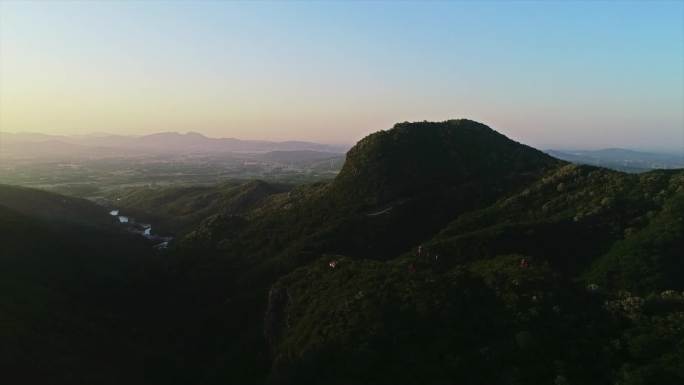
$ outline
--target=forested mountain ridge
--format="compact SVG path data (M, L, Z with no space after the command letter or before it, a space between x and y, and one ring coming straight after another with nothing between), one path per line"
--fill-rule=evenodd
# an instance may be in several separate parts
M334 182L335 188L349 200L375 205L382 205L393 199L401 199L471 182L478 183L515 176L521 178L557 164L557 160L533 148L514 142L483 124L465 119L460 119L438 123L428 122L396 124L391 130L377 132L364 138L348 152L346 161L339 175Z
M117 308L122 319L145 319L135 335L145 335L145 350L157 364L145 383L408 384L681 384L684 379L684 304L682 258L684 235L684 170L653 171L637 175L566 163L511 140L484 125L467 119L442 122L401 123L389 130L370 135L350 150L340 174L333 181L292 187L256 182L211 188L133 191L120 201L141 210L152 210L170 221L177 216L189 230L162 259L150 258L134 282L140 300L155 305Z
M175 235L184 235L188 232L192 231L206 218L220 214L227 215L245 213L256 207L265 199L271 195L288 191L293 187L285 184L269 183L261 181L248 181L238 180L211 186L168 187L156 188L152 187L140 188L131 188L116 192L106 199L107 204L132 216L142 218L146 221L154 224L160 233L171 233Z
M624 338L603 329L615 327L626 314L606 311L602 303L637 302L669 290L682 290L675 282L680 270L682 171L655 171L635 176L588 166L573 166L514 142L478 123L465 120L438 123L408 123L367 137L348 153L345 165L335 181L300 188L274 197L252 214L204 223L196 233L211 233L215 242L183 259L189 269L239 271L233 279L231 303L258 303L270 286L269 304L255 307L251 323L266 312L265 331L273 359L271 376L277 382L417 383L418 378L432 378L427 383L490 383L533 383L569 379L583 383L636 383L653 380L626 357L642 354L639 350L610 349L610 342ZM502 353L492 361L465 348L459 357L456 346L470 346L455 335L452 341L444 336L484 321L482 314L464 320L462 310L447 311L443 306L460 298L463 285L490 299L465 306L469 312L496 312L503 335L493 337L483 330L477 336L496 339L476 348ZM678 311L645 315L641 322L666 322L682 315ZM675 365L658 374L664 383L676 383L681 378ZM669 309L679 309L679 294L667 299L651 298L657 309L661 301L670 301ZM534 351L526 351L518 340L533 339ZM669 224L666 236L653 237L664 226L658 218ZM401 347L412 349L418 345L424 354L406 353ZM433 325L440 325L442 336L431 334ZM565 369L549 367L551 357ZM540 335L530 328L551 328ZM579 356L595 349L597 356ZM194 258L198 255L215 255L210 259ZM510 357L522 355L528 358L510 361ZM639 337L660 339L646 332ZM457 321L470 324L452 328ZM223 332L231 334L228 321ZM576 321L585 325L574 331ZM239 293L249 289L248 299ZM482 374L504 373L490 378ZM253 293L261 285L262 295ZM564 343L571 347L559 352ZM200 285L209 287L209 278ZM634 324L641 334L644 327Z
M412 246L434 233L460 213L490 204L508 192L513 191L542 176L544 172L562 163L532 148L515 143L482 124L467 120L455 120L442 123L398 124L391 130L370 135L350 150L342 171L332 182L300 187L270 202L270 206L255 213L242 231L246 236L238 236L241 245L246 246L244 241L269 231L268 244L259 241L250 253L265 254L266 259L275 257L274 252L284 251L280 245L305 249L302 254L330 252L358 255L376 254L376 258L388 258ZM201 231L212 231L200 226ZM226 236L237 237L233 232ZM274 249L267 248L271 242Z

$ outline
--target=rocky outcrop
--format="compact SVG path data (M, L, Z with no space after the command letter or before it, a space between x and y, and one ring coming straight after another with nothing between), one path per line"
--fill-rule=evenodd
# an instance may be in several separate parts
M265 314L264 325L264 335L268 345L272 348L274 347L285 325L285 311L289 297L288 292L286 288L278 287L273 286L269 291L268 298L268 302Z

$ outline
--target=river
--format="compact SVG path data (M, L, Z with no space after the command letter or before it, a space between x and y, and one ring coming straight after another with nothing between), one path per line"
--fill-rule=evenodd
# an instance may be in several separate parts
M121 211L118 209L113 209L108 213L112 216L117 218L120 224L125 226L128 231L141 235L153 242L153 247L157 249L166 249L171 241L172 241L174 237L162 236L152 233L152 225L150 224L136 222L135 219L124 215L120 215Z

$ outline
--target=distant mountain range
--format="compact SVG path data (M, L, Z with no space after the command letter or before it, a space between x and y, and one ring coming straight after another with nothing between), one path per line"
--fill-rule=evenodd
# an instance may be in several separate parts
M244 140L232 138L210 138L198 133L191 132L183 134L174 132L164 132L142 136L96 135L63 136L29 133L25 134L0 133L0 154L9 157L37 157L90 156L103 157L115 155L174 154L210 154L233 153L264 153L274 151L312 151L332 153L342 153L346 151L347 147L302 141L285 141L281 142L252 140Z
M20 159L104 158L126 156L165 155L195 155L260 154L259 159L294 164L319 160L323 161L335 158L339 161L350 147L342 145L334 145L303 141L281 141L244 140L233 138L211 138L195 132L181 133L171 131L140 136L134 136L103 134L77 135L52 135L36 133L0 133L0 157ZM599 166L626 172L642 172L657 169L669 169L684 168L684 154L648 152L619 148L607 148L596 150L565 150L551 149L544 151L549 155L572 163Z
M609 149L591 150L547 150L546 152L554 157L574 163L598 166L614 169L627 172L642 172L657 169L669 169L684 168L684 154L644 152L619 148L607 148Z

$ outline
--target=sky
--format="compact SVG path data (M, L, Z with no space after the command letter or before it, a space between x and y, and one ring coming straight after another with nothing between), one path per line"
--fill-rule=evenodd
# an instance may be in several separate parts
M163 131L200 132L209 136L277 140L296 139L349 144L374 131L391 128L395 122L468 118L483 122L514 139L542 148L597 148L684 149L684 1L658 2L512 2L275 2L167 1L0 1L0 130L8 132L144 134Z

